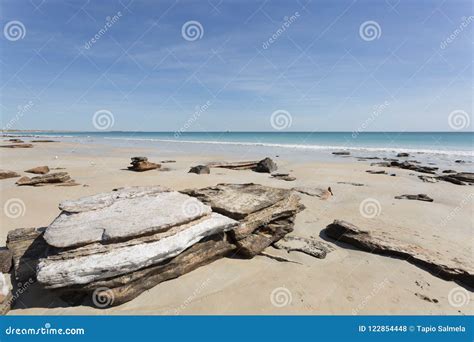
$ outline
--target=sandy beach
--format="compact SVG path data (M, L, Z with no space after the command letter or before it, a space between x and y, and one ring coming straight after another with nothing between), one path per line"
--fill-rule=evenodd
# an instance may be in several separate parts
M193 315L214 314L234 315L241 314L332 314L429 315L433 314L464 315L473 314L472 288L468 288L469 300L460 307L452 304L450 293L461 286L455 282L444 280L405 260L366 252L343 243L335 243L320 232L335 219L345 220L361 228L383 234L388 233L400 241L436 251L440 259L473 259L473 218L472 187L455 185L447 182L429 183L422 182L414 171L370 166L371 161L357 162L354 158L334 157L334 162L296 162L272 156L280 170L289 171L297 180L290 182L276 179L267 174L244 170L212 169L210 176L187 173L191 166L216 161L235 161L235 157L223 154L207 156L197 154L172 158L177 162L161 164L169 171L130 172L126 169L131 157L143 155L156 162L171 158L157 149L133 147L122 148L92 144L78 144L63 142L35 143L33 148L0 150L3 168L25 175L24 170L41 165L63 169L80 185L65 187L50 185L40 187L16 186L16 178L0 180L2 207L9 199L18 198L25 204L22 215L14 218L3 211L0 238L3 246L10 229L48 226L59 213L59 202L130 186L161 185L177 190L206 187L220 183L253 183L282 188L302 186L324 188L331 187L334 196L326 200L301 194L301 200L306 208L297 215L293 235L316 238L329 244L333 250L322 260L297 252L287 252L270 247L265 251L274 256L280 256L293 262L281 262L264 255L258 255L252 259L224 258L175 279L163 282L129 302L113 308L101 310L86 306L71 307L48 291L42 290L35 283L19 297L10 314L40 315L77 314L189 314ZM361 214L361 202L374 198L380 205L375 216L371 218ZM435 201L427 202L393 198L403 194L427 194ZM272 305L272 294L282 288L287 299L286 306ZM387 170L388 174L368 174L368 170ZM358 186L349 183L364 184Z

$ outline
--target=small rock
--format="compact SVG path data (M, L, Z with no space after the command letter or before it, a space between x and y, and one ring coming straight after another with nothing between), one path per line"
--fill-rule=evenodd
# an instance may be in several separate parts
M71 179L67 172L58 172L56 173L52 173L31 178L30 178L26 176L20 178L16 183L17 185L21 186L26 185L37 186L46 184L51 183L63 183L71 180Z
M33 146L32 144L28 144L24 143L24 144L21 143L19 144L4 145L0 145L0 147L5 148L32 148Z
M199 165L197 166L191 167L191 168L188 173L203 174L210 174L210 168L207 166L203 165Z
M160 168L161 166L160 164L154 163L148 161L147 157L132 157L131 160L132 160L131 165L133 166L129 166L128 169L132 171L141 172Z
M433 183L437 183L439 181L436 177L420 175L417 177L422 180L424 182Z
M25 171L25 172L29 173L38 174L47 174L50 170L48 166L37 166L39 167L32 168Z
M277 164L271 159L267 157L267 158L264 159L258 162L254 170L254 171L262 173L272 173L272 172L277 170Z
M403 153L399 153L398 152L397 157L409 157L409 153L407 153L401 152Z
M38 140L31 140L31 142L44 143L45 143L58 142L53 140L40 139Z
M419 293L415 293L415 297L416 296L423 300L433 303L438 303L439 301L435 298L430 298L424 295Z
M367 173L372 174L388 174L383 170L366 170Z
M346 156L350 155L350 152L344 151L340 151L336 152L332 152L333 155L337 155Z
M466 161L462 160L455 160L455 163L466 163Z
M13 171L4 170L0 170L0 179L5 179L19 177L21 176L17 173Z
M403 199L416 200L429 202L433 202L433 199L429 197L429 196L425 194L420 194L414 195L404 194L406 195L395 196L395 199Z
M339 184L343 184L355 186L366 186L362 183L346 182L336 182Z
M449 170L444 170L441 172L447 174L452 173L456 173L456 171L454 170L447 169Z
M164 161L160 161L160 163L176 163L176 161L174 160L162 160Z

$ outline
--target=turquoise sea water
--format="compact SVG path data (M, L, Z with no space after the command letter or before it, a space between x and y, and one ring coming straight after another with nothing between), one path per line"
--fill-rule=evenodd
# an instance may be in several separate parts
M258 159L266 156L296 161L339 162L353 160L357 157L395 158L398 152L410 152L410 159L415 159L424 164L430 164L445 168L453 168L460 171L474 171L474 132L455 133L439 132L408 133L404 132L364 133L340 132L217 132L136 132L113 131L115 132L93 131L94 132L68 132L8 133L12 135L21 135L43 137L50 137L75 143L79 146L85 144L97 144L120 148L147 148L146 155L171 158L180 155L196 155L196 162L204 162L212 156L235 160ZM351 155L349 159L332 155L331 151L349 151ZM90 154L103 155L107 151L96 147L96 149L85 149ZM461 159L464 163L456 163Z
M129 132L117 131L109 132L95 131L93 132L50 132L32 133L38 136L52 136L57 137L115 141L118 145L119 141L154 142L173 142L183 144L215 144L219 145L280 147L285 149L302 150L329 150L340 149L356 151L391 152L398 152L402 151L473 157L474 137L474 132L369 132L365 133L339 132L205 132Z

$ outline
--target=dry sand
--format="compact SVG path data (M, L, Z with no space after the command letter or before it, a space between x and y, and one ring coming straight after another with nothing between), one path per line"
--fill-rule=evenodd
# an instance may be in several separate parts
M326 201L303 195L302 200L307 209L298 214L293 235L320 237L320 232L335 219L343 219L366 229L389 232L402 240L434 249L445 256L473 259L473 191L471 186L459 186L444 182L434 184L421 182L413 171L394 169L396 176L368 174L369 162L356 162L350 157L346 163L295 163L275 158L281 169L288 170L297 180L293 182L272 179L268 174L212 168L211 175L188 174L189 167L214 160L230 160L223 155L207 158L198 156L176 157L177 163L164 164L170 171L152 171L136 173L125 170L132 156L144 155L154 162L169 158L152 149L122 149L60 142L56 143L39 143L30 149L1 149L2 168L15 171L25 175L24 170L41 165L64 168L81 186L59 187L52 185L41 187L15 186L16 178L0 180L2 207L9 199L18 198L26 204L23 215L17 218L8 218L2 210L0 240L5 241L8 231L17 228L46 226L59 214L58 202L127 186L142 185L164 185L178 190L193 187L202 187L223 183L242 183L251 182L278 187L313 186L332 188L334 196ZM335 248L325 259L318 259L296 252L288 253L272 248L267 249L270 254L283 256L298 263L280 262L260 255L251 260L222 259L176 279L162 283L125 304L105 310L100 310L85 306L70 307L59 299L39 291L34 284L19 299L10 314L54 315L59 314L350 314L474 314L471 288L468 302L459 307L452 305L448 299L450 291L460 290L455 282L445 281L403 260L368 253L327 241ZM380 214L373 218L365 218L359 211L360 202L368 198L376 199L380 204ZM433 203L393 199L396 195L425 193L434 199ZM342 184L337 182L357 182L365 186ZM431 302L419 296L425 296L438 302Z

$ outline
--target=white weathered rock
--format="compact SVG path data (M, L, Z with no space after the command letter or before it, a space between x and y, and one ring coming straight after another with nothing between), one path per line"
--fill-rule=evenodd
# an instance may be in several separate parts
M89 283L100 279L104 279L128 273L156 264L179 254L189 247L208 236L229 230L238 225L237 221L213 212L208 218L191 225L186 229L179 231L175 234L161 239L157 241L113 249L107 252L62 260L54 260L43 259L39 264L37 270L37 280L49 288L56 288ZM168 195L177 196L174 192L159 194ZM144 221L141 217L140 223Z
M190 222L211 213L211 208L198 200L187 195L172 191L165 192L160 188L140 188L136 191L125 190L114 193L96 195L76 201L63 202L60 207L64 211L47 227L44 238L48 244L55 247L65 247L78 246L95 242L102 242L127 239L137 236L166 230L174 226Z

